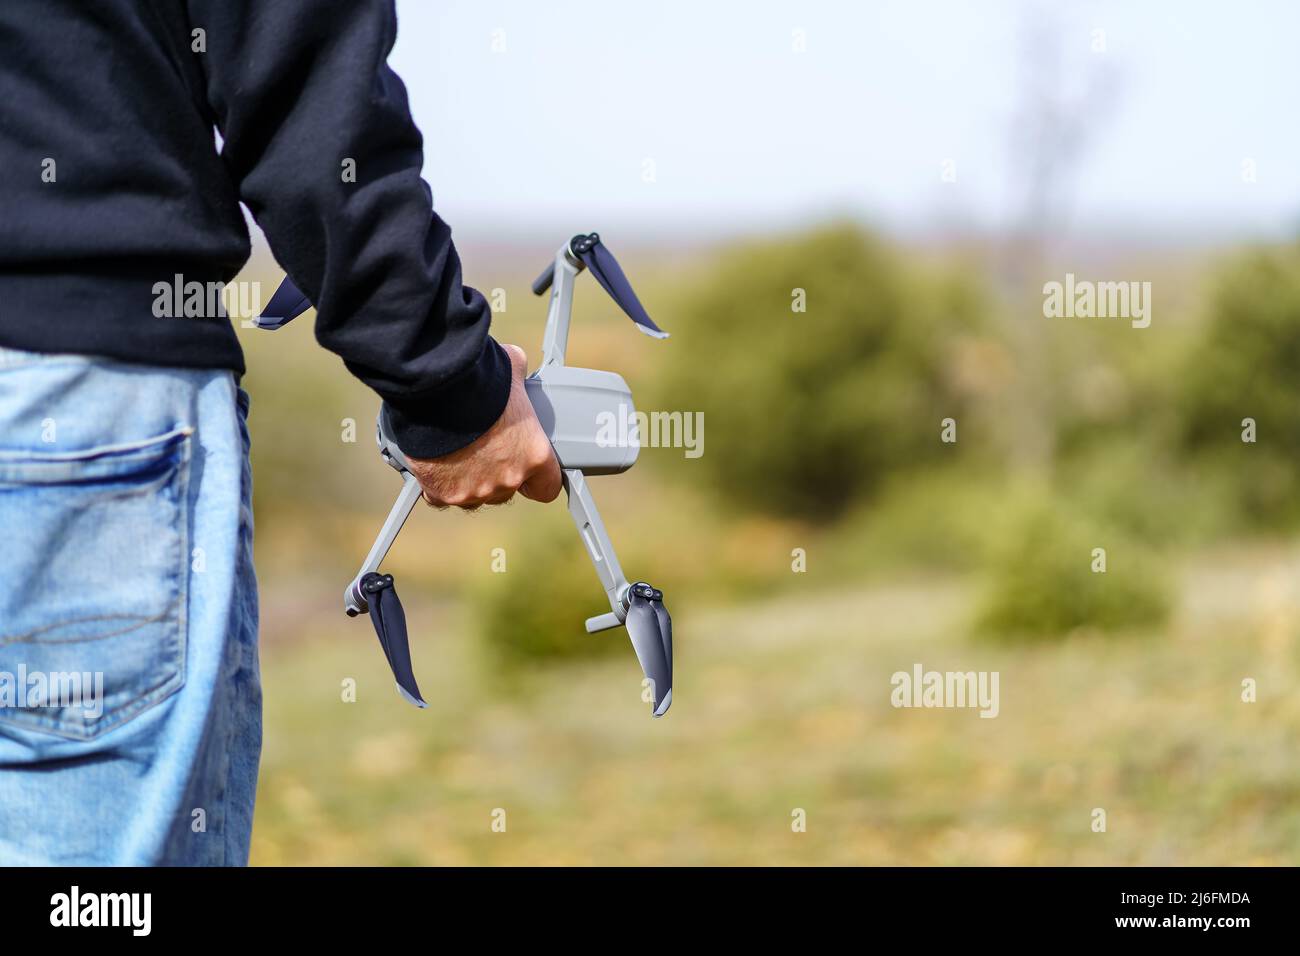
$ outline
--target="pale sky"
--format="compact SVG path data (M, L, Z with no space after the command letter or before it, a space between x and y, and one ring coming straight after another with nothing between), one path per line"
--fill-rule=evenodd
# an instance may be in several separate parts
M587 0L399 0L399 39L391 63L407 82L416 119L426 137L426 169L438 209L462 235L514 229L564 231L579 223L632 225L650 231L728 232L850 213L905 232L953 225L995 229L1011 220L1032 154L1023 144L1035 128L1021 117L1037 95L1061 98L1078 127L1065 146L1078 163L1053 192L1067 201L1073 227L1282 235L1300 232L1300 3L1278 0L1047 3L1034 0L853 2L829 0L594 2ZM949 159L957 182L944 182L941 175Z

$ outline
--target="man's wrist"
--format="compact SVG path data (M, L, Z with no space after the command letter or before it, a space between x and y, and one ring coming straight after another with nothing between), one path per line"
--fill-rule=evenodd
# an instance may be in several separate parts
M438 458L456 451L472 443L494 425L506 408L510 393L512 370L508 356L492 338L488 337L479 358L474 365L441 388L413 397L385 400L392 434L403 454L416 458Z

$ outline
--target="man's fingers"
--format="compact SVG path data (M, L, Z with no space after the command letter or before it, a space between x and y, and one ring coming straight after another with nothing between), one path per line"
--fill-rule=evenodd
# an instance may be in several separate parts
M543 465L531 472L518 491L527 498L544 503L552 502L559 494L562 488L562 476L559 464L552 452Z
M485 505L496 505L508 503L516 493L516 488L509 486L502 486L492 490L477 490L473 492L445 491L434 497L427 491L423 492L422 496L425 503L440 510L446 510L452 506L464 511L474 511Z
M512 499L516 493L516 489L503 489L486 499L484 503L488 505L499 505L507 503Z
M429 460L411 460L412 469L423 487L425 499L435 507L455 507L469 511L483 505L505 504L518 492L538 502L552 502L563 488L562 473L549 441L542 429L525 391L524 378L527 368L527 358L523 350L511 344L502 344L513 371L511 391L506 408L497 422L474 442L451 455Z

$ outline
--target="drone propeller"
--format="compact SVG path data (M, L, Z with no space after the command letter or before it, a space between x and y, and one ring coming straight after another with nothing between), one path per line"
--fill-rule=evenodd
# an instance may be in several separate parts
M658 327L649 316L617 261L600 239L599 235L594 232L587 236L575 237L571 245L574 252L609 295L643 332L655 338L668 338L669 334Z
M637 582L629 587L627 615L624 622L636 654L654 695L653 717L661 717L671 707L673 673L672 650L672 627L670 615L662 603L663 592L644 582Z
M664 339L670 337L649 316L618 262L596 233L574 235L567 247L572 257L588 269L599 284L632 320L640 331L655 338ZM554 281L555 262L551 262L532 284L532 290L537 295L543 295Z
M284 326L311 307L312 303L294 284L286 275L257 321L258 328L274 331Z
M427 707L414 676L404 611L394 588L394 581L391 575L370 572L360 580L360 589L365 595L371 618L383 650L395 678L400 693L411 703L421 708Z

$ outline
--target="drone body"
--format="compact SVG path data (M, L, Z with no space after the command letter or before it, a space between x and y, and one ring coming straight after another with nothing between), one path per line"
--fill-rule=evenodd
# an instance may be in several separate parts
M575 281L579 273L587 268L642 332L656 338L668 337L648 316L616 261L595 233L576 236L558 250L554 261L532 285L538 296L551 289L541 366L525 379L526 392L562 468L569 510L603 587L611 611L586 620L588 633L625 625L636 655L653 692L653 716L662 716L672 703L672 621L662 601L662 592L643 582L627 582L586 481L586 476L619 474L634 465L639 449L637 442L613 443L600 439L602 421L629 414L633 408L630 390L622 377L612 372L564 365ZM426 706L413 674L404 614L389 575L379 573L379 567L422 492L392 436L382 406L376 427L381 457L402 476L403 486L371 550L344 594L345 611L352 617L368 610L401 695L419 708ZM287 278L271 299L258 327L278 329L312 305Z

